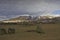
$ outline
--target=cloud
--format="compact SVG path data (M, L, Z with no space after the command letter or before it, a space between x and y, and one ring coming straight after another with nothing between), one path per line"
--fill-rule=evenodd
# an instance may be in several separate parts
M0 15L0 21L3 20L8 19L7 16L4 16Z
M6 16L0 16L0 18L6 18Z
M54 13L51 13L55 10L59 10L60 8L60 0L0 0L0 15L6 16L7 18L16 17L11 15L22 15L26 14L38 16L41 15L48 15L46 14L52 15Z

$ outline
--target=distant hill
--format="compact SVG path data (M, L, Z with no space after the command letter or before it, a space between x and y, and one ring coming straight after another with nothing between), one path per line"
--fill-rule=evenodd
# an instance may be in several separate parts
M60 17L55 17L55 20L58 22L60 22Z
M30 16L19 16L19 17L8 19L11 20L31 20L33 18Z
M22 22L26 22L33 21L31 19L33 18L30 16L18 16L20 17L13 18L6 20L1 21L4 23L13 23Z
M18 16L20 17L12 18L7 20L3 20L3 22L9 23L10 22L15 22L13 23L17 22L15 23L20 22L27 22L32 21L30 22L34 21L43 22L51 22L49 21L54 22L60 22L60 17L54 17L54 18L43 16L39 18L40 17L36 17L26 16Z

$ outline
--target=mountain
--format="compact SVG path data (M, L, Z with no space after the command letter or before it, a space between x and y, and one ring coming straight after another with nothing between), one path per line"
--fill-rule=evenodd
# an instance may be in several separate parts
M12 23L23 22L27 22L32 21L32 17L30 16L18 16L20 17L12 18L7 20L3 20L2 22L7 23Z
M29 20L33 17L29 16L20 16L18 17L17 17L9 19L10 20Z

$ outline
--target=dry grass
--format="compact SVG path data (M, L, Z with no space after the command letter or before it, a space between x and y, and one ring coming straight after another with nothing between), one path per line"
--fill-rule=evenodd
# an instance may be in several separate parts
M2 27L6 29L9 29L7 28L11 27L16 29L16 33L14 34L12 34L0 35L0 40L60 40L60 24L42 24L40 25L45 33L46 34L42 34L34 32L25 32L28 30L35 30L36 29L36 25L34 26L28 26L24 27L23 25L0 25L0 27Z

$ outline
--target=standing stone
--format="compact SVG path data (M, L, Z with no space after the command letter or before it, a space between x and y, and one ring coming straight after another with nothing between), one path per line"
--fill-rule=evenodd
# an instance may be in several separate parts
M36 32L39 33L43 33L42 27L39 25L37 25Z
M9 34L11 34L15 33L15 29L13 28L9 28L8 31Z
M6 30L4 28L0 28L0 35L6 34Z

